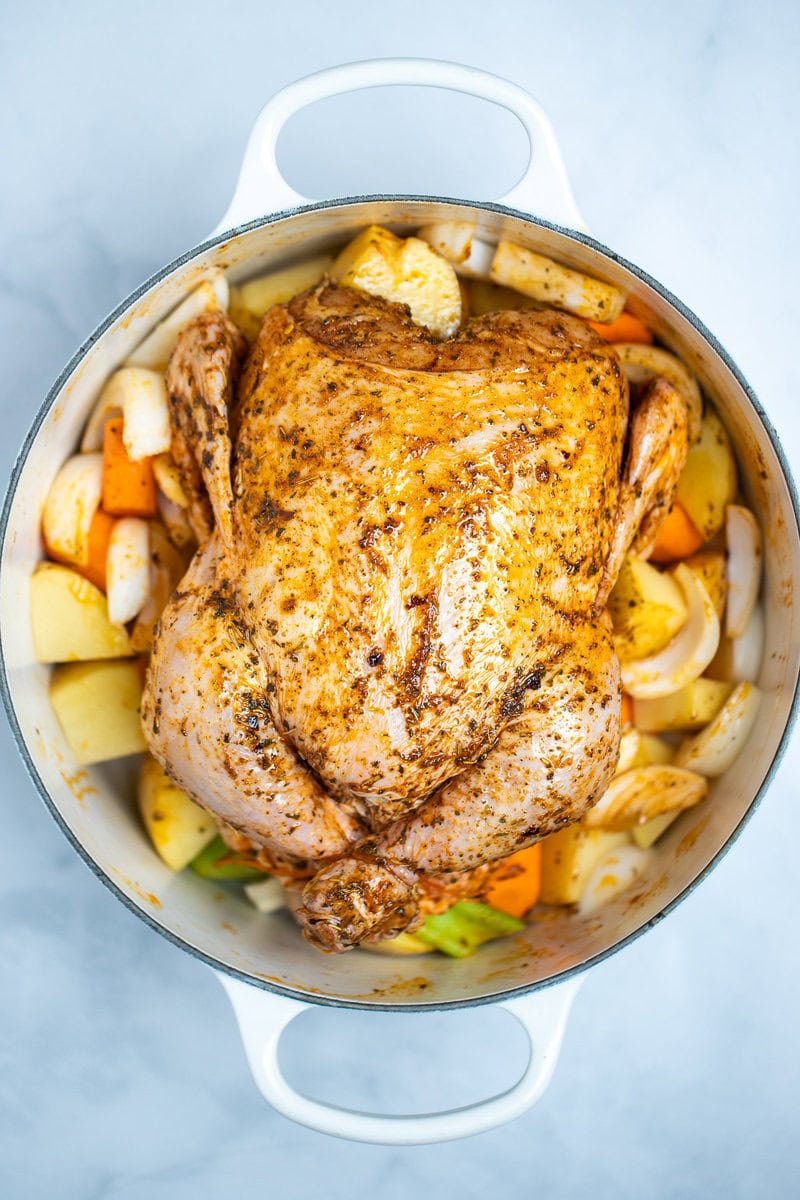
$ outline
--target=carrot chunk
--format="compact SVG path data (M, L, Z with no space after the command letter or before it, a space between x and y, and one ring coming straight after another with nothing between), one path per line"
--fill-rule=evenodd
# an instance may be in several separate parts
M650 561L658 563L667 563L686 558L696 552L703 545L703 538L680 503L676 501L659 529L657 538L650 555Z
M116 519L99 508L93 518L89 529L88 544L88 561L85 566L76 566L75 569L104 592L107 588L106 575L106 568L108 548L112 530Z
M156 511L156 490L151 458L147 457L135 462L129 458L122 439L123 423L122 418L114 418L106 422L104 429L103 454L103 485L102 506L106 513L116 516L154 517Z
M541 845L537 843L508 857L501 864L485 896L486 903L512 916L521 917L531 909L538 899L541 879Z
M633 703L631 698L628 694L623 692L621 699L621 715L620 717L621 725L624 726L633 722Z
M603 338L609 342L631 342L651 344L654 340L653 334L645 323L633 314L624 310L614 322L604 324L599 322L589 321L588 324Z

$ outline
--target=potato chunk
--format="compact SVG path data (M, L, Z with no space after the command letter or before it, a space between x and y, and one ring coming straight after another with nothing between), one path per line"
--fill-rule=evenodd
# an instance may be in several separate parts
M392 956L400 956L433 953L435 948L427 944L413 934L402 932L393 938L374 943L362 943L360 949L373 953Z
M64 664L54 669L50 685L50 700L65 737L78 765L88 765L140 752L146 749L139 714L142 686L138 662L129 659L112 661Z
M725 520L727 506L734 501L738 489L737 470L729 435L713 409L707 408L702 421L699 441L690 448L685 466L678 483L676 497L705 541L711 539L722 526Z
M640 731L651 733L698 730L713 720L724 704L733 689L732 684L699 677L671 694L659 697L634 699L634 723Z
M44 663L69 662L124 657L133 653L125 628L110 622L106 598L97 587L72 569L53 563L40 563L30 579L30 611L33 642L37 661Z
M694 554L684 560L685 565L699 576L705 587L713 603L718 616L722 620L725 608L727 593L726 562L725 554L720 551L704 550Z
M182 870L217 835L217 828L210 814L193 801L172 782L155 759L146 754L141 766L138 785L138 799L141 816L154 847L167 866L176 871Z
M414 322L429 327L437 336L446 337L455 333L461 321L461 291L454 268L425 242L415 237L402 239L380 226L374 225L364 230L339 254L331 269L331 276L341 283L385 299L408 305Z
M643 849L649 849L678 818L683 810L677 810L663 813L640 825L635 826L629 831L636 845Z
M486 280L469 280L468 287L472 316L478 316L491 312L506 310L521 311L543 308L542 303L509 288Z
M622 661L646 657L663 648L684 624L687 616L687 605L680 588L671 576L660 572L647 562L627 556L624 561L616 583L609 597L608 608L614 629L615 648Z
M295 296L318 283L329 269L333 261L332 256L326 254L299 262L248 281L243 284L231 288L229 315L251 341L256 339L265 313L275 305L286 303Z

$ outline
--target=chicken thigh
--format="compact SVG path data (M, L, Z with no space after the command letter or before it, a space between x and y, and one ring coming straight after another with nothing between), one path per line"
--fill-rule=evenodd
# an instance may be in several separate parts
M268 313L239 380L238 401L227 416L240 335L222 314L206 314L183 331L167 374L176 436L190 477L194 528L214 530L160 622L146 684L143 717L149 746L170 775L199 802L267 853L311 864L298 915L310 941L340 951L415 925L419 877L468 870L513 852L578 818L602 795L616 767L619 738L619 670L603 605L625 550L643 523L666 511L686 452L686 405L664 380L653 385L634 415L627 461L628 389L614 351L581 321L553 311L497 312L472 321L446 342L413 323L404 307L327 283Z

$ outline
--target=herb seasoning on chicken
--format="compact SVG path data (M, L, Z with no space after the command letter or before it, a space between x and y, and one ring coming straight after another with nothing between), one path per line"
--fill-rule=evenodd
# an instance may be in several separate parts
M339 951L416 926L419 882L500 859L581 817L606 789L617 765L620 730L620 677L604 603L630 542L652 537L668 507L688 449L686 403L664 379L649 385L628 426L628 389L615 352L581 320L553 311L496 312L471 320L447 341L412 323L406 307L327 282L268 313L239 379L240 334L222 314L205 314L183 330L168 369L173 431L202 549L159 623L142 708L148 746L175 781L237 835L306 881L297 915L312 943Z

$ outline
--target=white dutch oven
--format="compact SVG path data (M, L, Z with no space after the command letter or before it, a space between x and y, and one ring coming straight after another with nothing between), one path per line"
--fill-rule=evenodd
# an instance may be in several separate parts
M231 207L210 238L155 275L108 317L72 358L38 414L14 469L3 512L0 602L4 700L22 755L41 795L75 849L124 903L164 936L216 970L233 1003L254 1077L265 1097L285 1115L318 1130L364 1141L400 1144L440 1141L479 1132L518 1116L539 1098L551 1077L569 1009L583 971L654 925L712 868L737 835L763 792L786 740L795 705L800 631L792 600L800 562L796 496L776 434L738 369L703 325L658 283L580 231L582 226L550 123L525 92L503 80L465 67L416 59L359 63L327 71L288 87L267 104L255 124ZM101 384L151 328L212 268L224 268L234 282L338 245L371 221L403 231L447 217L474 221L487 242L504 236L618 285L654 327L660 339L687 361L720 411L735 443L747 497L760 515L766 539L766 647L760 684L766 695L745 755L713 785L710 801L684 814L657 845L648 874L624 895L589 917L561 911L515 936L486 945L474 958L456 962L440 956L387 958L359 951L343 956L325 956L307 944L286 912L266 917L189 872L173 875L152 851L135 812L132 762L77 770L47 701L48 668L35 664L27 615L29 575L41 554L39 523L44 498L58 467L74 449ZM520 119L530 139L530 164L520 183L496 205L414 196L369 196L312 204L290 189L276 168L275 149L280 129L294 112L319 98L387 84L432 85L474 95L506 107ZM392 1117L353 1113L315 1102L295 1092L278 1070L277 1046L283 1028L310 1004L410 1012L497 1003L514 1013L530 1035L531 1055L521 1080L508 1092L467 1108L422 1116Z

